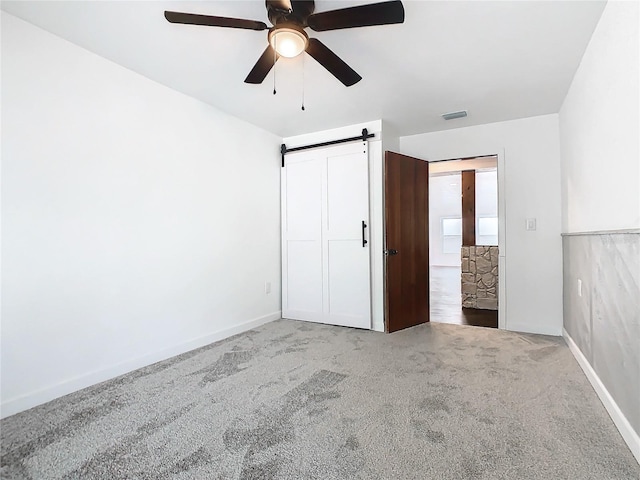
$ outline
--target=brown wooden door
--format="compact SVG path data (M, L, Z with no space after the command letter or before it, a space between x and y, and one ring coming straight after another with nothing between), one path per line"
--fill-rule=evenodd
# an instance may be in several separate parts
M428 191L428 163L422 160L393 152L385 152L385 169L386 263L385 328L387 332L393 332L429 321L429 247L428 232L429 228Z

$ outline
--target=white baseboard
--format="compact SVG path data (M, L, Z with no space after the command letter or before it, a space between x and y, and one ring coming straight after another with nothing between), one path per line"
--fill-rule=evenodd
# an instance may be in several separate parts
M152 364L224 339L281 318L281 312L277 311L267 315L208 334L174 346L120 363L110 367L82 375L36 391L7 400L0 405L0 418L4 418L68 394Z
M551 326L544 326L525 324L519 324L508 321L505 330L521 333L527 333L543 335L554 336L562 336L562 331L559 327Z
M640 436L635 431L615 401L602 382L593 368L565 329L563 327L563 336L568 346L590 382L623 438L638 462L640 464Z

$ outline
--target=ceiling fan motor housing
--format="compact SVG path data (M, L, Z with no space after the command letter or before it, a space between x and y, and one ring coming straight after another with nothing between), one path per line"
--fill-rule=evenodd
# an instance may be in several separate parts
M293 0L289 3L293 8L292 10L284 9L282 4L287 3L280 0L265 0L269 21L275 26L277 26L281 23L294 23L299 25L303 28L307 26L307 19L315 10L315 2L312 0Z

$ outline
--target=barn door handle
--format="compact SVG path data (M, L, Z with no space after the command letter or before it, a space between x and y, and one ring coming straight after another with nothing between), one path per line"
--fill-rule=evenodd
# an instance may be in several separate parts
M362 222L362 247L364 248L368 242L365 237L365 230L367 227L367 226L364 220Z

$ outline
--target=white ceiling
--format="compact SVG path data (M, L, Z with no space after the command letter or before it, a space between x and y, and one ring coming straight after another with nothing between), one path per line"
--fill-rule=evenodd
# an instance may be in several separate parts
M2 9L134 71L284 137L383 118L400 136L558 112L605 3L598 1L404 1L406 16L404 24L315 33L307 29L310 36L319 38L363 77L362 81L348 89L306 54L294 59L279 59L276 69L277 95L273 96L273 73L260 85L249 85L242 82L266 46L266 32L170 24L163 17L164 9L267 21L264 0L240 1L2 1ZM371 2L316 0L316 12ZM462 109L468 110L469 117L445 122L439 114ZM303 84L306 110L301 112Z

